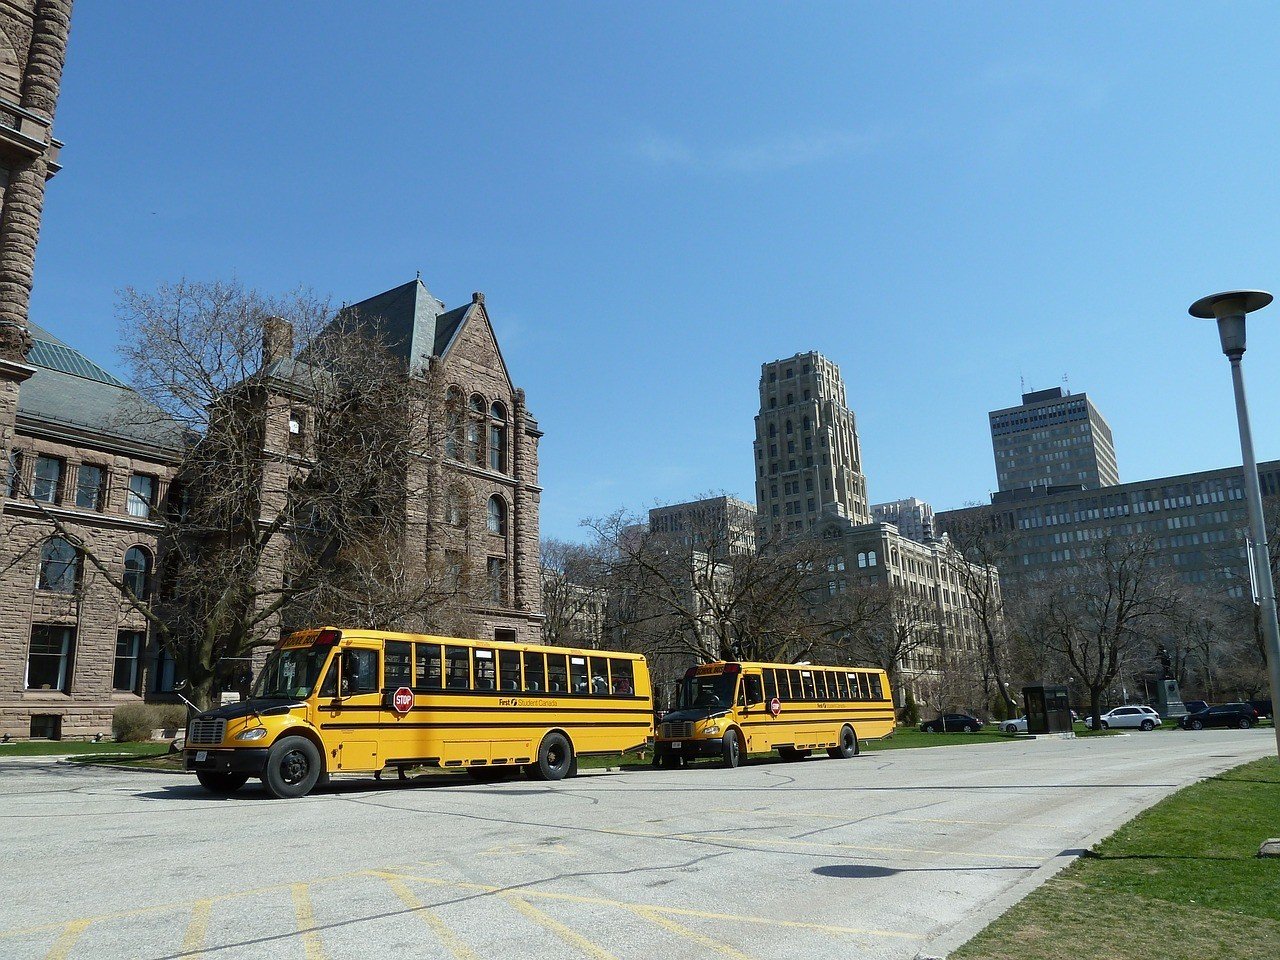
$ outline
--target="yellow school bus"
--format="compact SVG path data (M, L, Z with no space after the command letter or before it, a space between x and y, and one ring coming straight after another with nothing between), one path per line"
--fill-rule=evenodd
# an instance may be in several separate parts
M676 767L696 757L717 757L728 767L736 767L746 754L776 750L786 760L800 760L816 749L826 749L828 756L849 758L859 753L861 741L886 737L894 730L895 714L886 672L878 669L753 662L713 662L690 668L678 688L677 709L663 716L657 730L653 761L655 766Z
M210 791L230 793L257 776L276 797L300 797L334 773L366 773L420 766L463 768L479 778L495 778L523 770L533 779L558 780L575 772L578 756L642 747L653 735L651 681L645 657L624 653L330 627L291 634L280 641L257 678L250 699L202 713L190 722L184 750L186 765Z

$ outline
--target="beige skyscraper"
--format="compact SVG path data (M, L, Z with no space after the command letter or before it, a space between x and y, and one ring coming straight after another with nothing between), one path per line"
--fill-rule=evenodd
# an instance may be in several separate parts
M845 388L838 366L815 351L763 364L759 385L760 411L756 418L755 456L758 512L761 532L768 537L784 536L811 529L824 512L837 514L856 524L871 522L854 413L848 408Z

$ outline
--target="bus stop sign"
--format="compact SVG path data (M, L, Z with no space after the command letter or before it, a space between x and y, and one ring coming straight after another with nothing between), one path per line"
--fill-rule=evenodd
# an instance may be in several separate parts
M776 718L780 713L781 709L781 703L779 697L772 697L769 702L769 711L771 715Z
M392 697L392 705L396 712L403 715L409 712L414 704L414 695L412 690L406 686L401 686L394 693Z

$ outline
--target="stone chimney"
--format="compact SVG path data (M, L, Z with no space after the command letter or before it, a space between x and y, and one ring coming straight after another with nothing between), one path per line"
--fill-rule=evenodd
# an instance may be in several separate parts
M267 317L263 322L263 367L267 366L278 360L290 359L293 355L294 343L294 331L291 323L279 317Z

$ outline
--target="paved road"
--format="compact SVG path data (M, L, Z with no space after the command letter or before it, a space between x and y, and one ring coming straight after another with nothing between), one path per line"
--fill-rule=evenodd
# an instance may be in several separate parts
M1097 837L1178 786L1266 753L1273 743L1271 731L1161 732L1073 741L1052 740L867 754L851 761L761 762L730 772L712 767L585 776L553 786L520 780L494 786L435 776L402 787L350 781L297 801L270 800L256 785L229 799L212 798L186 777L81 768L49 761L0 761L0 957L7 958L457 958L572 958L635 960L695 958L910 958L939 949L1073 857Z

